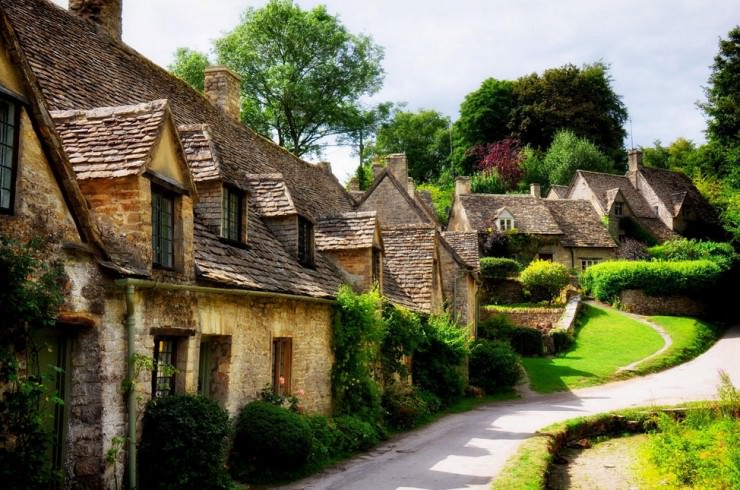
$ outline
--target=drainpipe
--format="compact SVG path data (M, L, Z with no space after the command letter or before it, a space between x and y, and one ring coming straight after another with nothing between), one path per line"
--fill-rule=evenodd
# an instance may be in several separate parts
M128 354L128 373L127 375L129 384L128 399L128 486L130 490L136 489L137 475L137 450L136 439L137 403L134 383L135 369L134 363L135 341L135 304L134 300L135 292L135 285L128 283L125 286L126 315L125 322L127 332Z

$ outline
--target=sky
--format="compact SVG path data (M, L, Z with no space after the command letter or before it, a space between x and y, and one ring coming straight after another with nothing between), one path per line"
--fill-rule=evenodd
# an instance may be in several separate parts
M704 100L704 91L719 41L740 21L740 3L736 0L393 0L295 0L305 10L323 3L351 32L369 34L385 50L384 67L386 74L383 88L371 101L406 102L406 110L434 109L456 120L462 99L488 78L515 80L521 76L570 63L578 66L600 61L609 65L614 90L622 99L629 113L626 147L651 146L659 139L665 146L681 136L699 144L704 142L705 118L696 103ZM178 46L210 52L213 40L234 28L246 8L263 6L266 0L123 0L123 41L161 66L169 65ZM334 174L345 183L358 163L346 147L328 146L321 160L331 161ZM52 0L66 8L68 0Z

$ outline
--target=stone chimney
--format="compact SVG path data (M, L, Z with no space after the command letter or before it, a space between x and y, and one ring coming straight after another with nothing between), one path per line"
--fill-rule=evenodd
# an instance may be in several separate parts
M386 164L389 171L399 182L402 186L407 187L408 183L408 169L407 156L403 153L387 155L386 160Z
M349 181L347 185L347 190L351 192L357 192L361 191L357 177L353 176Z
M79 17L94 23L104 30L114 39L120 42L122 37L122 0L69 0L69 11Z
M542 198L541 197L541 188L540 184L532 183L530 185L530 193L532 197Z
M408 179L407 187L407 191L409 195L413 197L415 192L416 188L415 184L412 179Z
M642 151L639 149L634 149L634 148L628 151L628 168L629 172L634 172L638 170L643 167L642 155Z
M332 174L332 171L331 162L327 161L321 161L316 164L322 171L323 171L328 174Z
M380 173L382 173L385 167L382 165L376 162L374 162L372 167L373 173L373 179L376 179Z
M225 66L218 65L207 67L205 71L204 91L207 98L214 106L219 107L229 116L236 121L240 121L240 76Z
M467 176L461 176L456 178L455 183L455 197L463 194L471 194L471 178Z

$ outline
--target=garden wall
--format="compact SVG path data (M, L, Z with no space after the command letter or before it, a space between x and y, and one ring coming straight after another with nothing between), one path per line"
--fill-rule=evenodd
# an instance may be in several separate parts
M650 296L641 290L624 290L620 295L620 304L623 311L644 315L671 315L682 316L701 317L705 315L707 311L706 304L699 300L685 296L671 295L673 296Z
M495 315L504 314L514 325L523 327L536 328L546 333L556 325L564 312L563 308L534 307L532 308L499 308L495 306L486 306L481 309L481 316L480 320L484 321Z
M512 304L523 303L525 300L523 286L517 279L505 279L503 280L490 281L485 281L484 285L482 302L485 304Z

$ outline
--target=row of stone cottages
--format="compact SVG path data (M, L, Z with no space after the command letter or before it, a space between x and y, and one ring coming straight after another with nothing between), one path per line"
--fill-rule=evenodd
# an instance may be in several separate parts
M332 302L342 282L363 290L377 283L391 300L422 313L436 312L449 303L459 320L475 332L477 251L474 233L441 233L427 204L408 181L405 157L395 156L359 205L342 187L325 164L314 165L301 161L239 122L239 81L227 68L210 68L206 74L206 95L200 94L121 42L121 0L71 0L69 12L45 0L0 0L0 234L22 241L42 236L47 257L63 262L66 279L64 305L55 328L43 334L47 348L39 364L64 367L57 380L64 406L55 412L54 465L64 472L66 487L103 488L114 480L113 468L104 459L114 437L136 436L137 397L143 400L172 393L199 393L217 400L232 414L269 384L287 392L303 391L301 403L309 412L331 412ZM120 385L131 373L134 352L177 367L176 374L141 371L127 400Z

